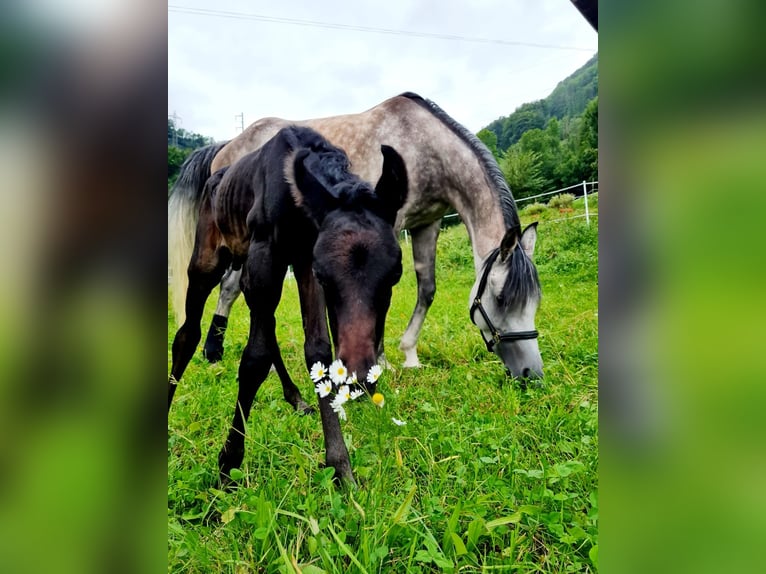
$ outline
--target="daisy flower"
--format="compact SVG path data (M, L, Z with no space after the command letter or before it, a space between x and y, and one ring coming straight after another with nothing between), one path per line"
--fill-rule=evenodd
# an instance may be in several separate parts
M349 387L343 386L335 397L330 404L333 411L337 413L340 419L346 421L346 415L345 410L343 406L348 400L348 392L342 393L341 391L344 389L348 390Z
M384 406L385 402L385 398L383 394L379 393L375 393L372 397L372 402L377 406L381 408Z
M328 378L319 382L315 386L315 390L318 394L321 399L329 395L332 391L332 383Z
M338 385L342 385L346 380L348 376L348 372L346 368L340 359L336 359L330 366L329 373L331 378L334 383Z
M351 399L351 394L349 385L342 385L338 390L335 397L334 401L340 401L339 404L343 404Z
M351 391L349 395L350 400L354 400L365 394L363 390L359 389L358 389Z
M402 426L406 425L406 422L392 417L392 420L394 424L398 426Z
M371 367L367 375L367 382L371 384L377 383L379 378L382 373L382 367L376 364Z
M342 421L346 421L347 419L345 410L343 406L339 406L336 408L334 408L334 410L338 415L339 419Z
M311 368L310 372L310 376L313 382L318 383L327 376L327 370L325 366L320 362L316 362Z

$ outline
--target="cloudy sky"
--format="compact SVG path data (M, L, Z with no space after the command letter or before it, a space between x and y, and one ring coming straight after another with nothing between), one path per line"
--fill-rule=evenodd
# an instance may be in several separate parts
M458 121L475 132L493 120L512 112L523 103L546 97L561 80L585 63L597 50L597 34L568 0L378 0L301 0L169 0L168 7L168 116L176 116L178 127L220 140L233 138L239 131L239 113L243 114L245 126L264 116L302 119L363 111L402 91L413 91L436 102Z

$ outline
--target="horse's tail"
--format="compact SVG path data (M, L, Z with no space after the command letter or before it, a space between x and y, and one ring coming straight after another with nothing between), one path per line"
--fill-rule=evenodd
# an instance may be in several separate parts
M168 250L169 282L173 296L173 304L177 326L181 326L185 320L185 300L188 283L187 271L193 250L196 228L199 217L199 209L205 183L210 175L211 164L215 156L227 142L211 145L195 150L181 166L178 178L173 186L168 202Z

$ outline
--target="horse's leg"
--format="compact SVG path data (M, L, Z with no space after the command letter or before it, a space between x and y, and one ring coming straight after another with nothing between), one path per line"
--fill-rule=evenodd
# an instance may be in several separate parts
M417 341L427 313L433 301L436 289L435 278L435 260L437 239L440 231L441 220L437 220L431 224L411 230L412 248L414 264L418 287L418 292L416 305L400 344L400 348L405 354L404 367L420 367L420 362L417 355Z
M188 269L189 281L186 297L185 306L186 320L175 336L172 347L172 363L168 386L168 411L171 406L176 387L191 359L201 338L201 321L205 303L210 293L223 275L230 261L230 255L227 249L214 250L201 248L196 250Z
M208 332L203 350L203 355L209 362L214 363L220 361L223 356L223 346L229 315L233 304L241 292L240 284L241 270L235 270L230 267L223 276L220 285L220 293L216 309Z
M304 356L308 370L317 360L328 367L332 360L332 351L327 321L324 294L313 274L310 262L299 263L294 264L295 277L298 284L305 337L304 348ZM343 437L338 415L331 407L332 395L318 399L326 451L326 465L335 468L335 478L350 485L355 485L348 452Z
M237 400L231 425L227 438L218 458L221 485L231 485L230 470L240 466L244 457L244 440L246 425L254 398L260 386L267 376L272 363L279 354L275 331L275 311L281 296L283 279L287 268L286 264L275 261L270 245L265 242L253 242L250 247L248 260L243 271L242 289L251 312L249 337L239 367L239 387Z

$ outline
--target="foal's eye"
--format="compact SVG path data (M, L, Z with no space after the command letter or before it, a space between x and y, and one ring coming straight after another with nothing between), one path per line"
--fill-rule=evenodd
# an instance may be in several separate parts
M316 272L318 271L314 270L313 273L315 277L322 287L325 287L327 283L326 277L322 274Z

